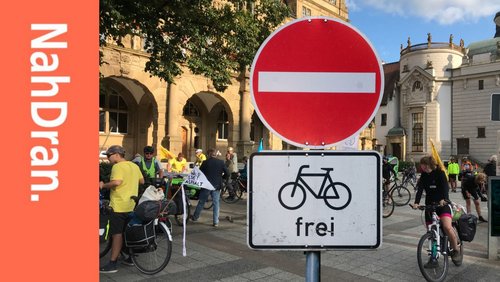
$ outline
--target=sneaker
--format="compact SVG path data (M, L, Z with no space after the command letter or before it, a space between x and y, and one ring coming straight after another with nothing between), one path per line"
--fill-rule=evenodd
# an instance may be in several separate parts
M429 269L433 268L437 268L439 266L439 262L435 259L430 258L428 262L424 265L424 268Z
M100 268L100 273L115 273L119 270L117 270L116 261L115 262L111 262L111 260L108 264L103 267Z
M481 216L479 216L478 220L481 222L489 222Z
M217 225L219 224L215 223L214 222L213 227L217 228L219 226Z
M194 215L192 215L189 217L191 221L196 222L199 220L197 219L196 218L195 220Z
M128 258L122 261L122 264L129 266L133 266L135 265L131 258L131 256L128 257Z
M450 254L452 261L455 265L455 266L459 266L461 265L463 260L463 256L461 252L457 250L452 250L450 253ZM460 246L459 247L460 249Z
M229 196L225 198L227 199L225 200L232 201L236 198L233 196Z

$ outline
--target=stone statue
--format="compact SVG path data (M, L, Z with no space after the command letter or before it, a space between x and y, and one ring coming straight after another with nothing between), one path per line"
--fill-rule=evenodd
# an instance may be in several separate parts
M460 47L462 47L463 49L464 45L464 40L462 39L460 39Z
M411 47L411 41L409 36L407 41L408 47Z
M453 43L453 34L450 34L449 41L450 47Z
M403 44L401 44L400 47L400 51L404 50L403 49Z
M430 45L432 41L432 37L431 33L427 33L427 41L428 45Z

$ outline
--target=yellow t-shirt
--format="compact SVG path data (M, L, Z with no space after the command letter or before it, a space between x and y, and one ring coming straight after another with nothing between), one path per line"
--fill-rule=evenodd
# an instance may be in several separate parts
M175 172L179 172L177 173L183 172L183 168L186 166L187 162L185 158L184 158L180 161L176 159L178 158L173 158L175 159L171 159L170 163L172 171Z
M138 192L139 180L143 177L141 172L139 168L135 163L128 161L123 161L113 165L111 172L110 180L122 180L122 183L118 186L111 189L110 196L110 205L115 212L130 212L134 210L135 206L135 201L130 198L132 196L137 196Z
M196 160L195 165L200 166L202 165L200 164L204 163L202 162L206 160L206 156L202 153L200 153L199 156L196 156Z

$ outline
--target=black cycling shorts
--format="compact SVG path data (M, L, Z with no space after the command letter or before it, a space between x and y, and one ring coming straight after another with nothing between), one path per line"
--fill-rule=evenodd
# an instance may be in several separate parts
M466 191L470 193L470 194L474 200L479 200L479 195L478 195L476 187L470 188L465 188L462 185L462 192L463 198L466 200L471 198L468 195L467 197Z

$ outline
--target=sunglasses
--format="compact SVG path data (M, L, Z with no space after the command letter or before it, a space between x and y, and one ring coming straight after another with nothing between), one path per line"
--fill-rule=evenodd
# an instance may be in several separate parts
M146 152L144 154L146 155L150 155L154 153L152 152Z
M105 155L108 157L106 158L111 158L109 157L115 154L118 154L116 153L110 153Z

